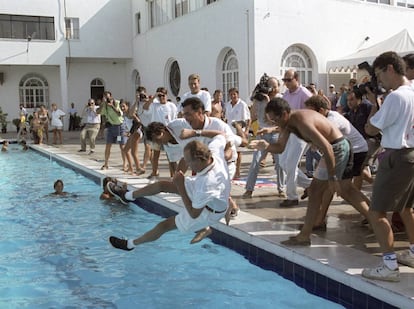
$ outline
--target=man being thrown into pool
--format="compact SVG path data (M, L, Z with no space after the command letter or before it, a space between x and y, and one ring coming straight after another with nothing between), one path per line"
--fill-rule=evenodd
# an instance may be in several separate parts
M336 191L338 195L341 195L341 187L344 181L342 178L345 169L350 167L350 144L343 136L339 129L322 115L312 110L301 110L291 111L288 102L280 98L274 98L268 104L265 109L266 114L273 123L281 129L278 141L274 144L270 144L264 140L256 140L251 142L249 147L257 149L262 151L266 150L273 153L280 153L284 151L286 144L291 133L308 142L312 143L320 149L323 155L308 191L309 198L307 210L303 227L300 233L281 243L290 246L294 245L305 246L311 245L310 238L311 232L322 201L323 192L329 188L332 192Z
M225 136L219 135L212 139L208 146L196 140L189 142L184 149L184 159L188 165L197 175L185 177L182 171L177 171L174 175L172 181L159 181L132 192L117 186L113 183L108 183L108 189L114 195L122 199L132 201L143 196L153 195L162 192L176 193L180 195L185 207L176 215L168 218L157 224L154 228L135 239L122 239L112 236L108 239L115 248L131 251L136 246L148 242L155 241L165 233L177 228L179 231L188 233L200 231L204 228L217 222L224 217L228 207L228 201L230 194L230 181L226 162L224 156L224 150L226 143Z

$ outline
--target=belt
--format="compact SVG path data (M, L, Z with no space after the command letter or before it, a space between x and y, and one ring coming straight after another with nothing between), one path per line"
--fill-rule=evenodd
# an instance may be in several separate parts
M206 205L205 207L209 212L214 213L223 213L227 210L219 211L215 210Z
M329 143L332 145L333 145L345 139L343 136L339 138L338 138L331 142Z

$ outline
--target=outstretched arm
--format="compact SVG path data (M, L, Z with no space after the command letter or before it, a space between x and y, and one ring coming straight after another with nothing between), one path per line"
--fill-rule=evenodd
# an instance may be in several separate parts
M264 140L254 140L250 142L249 147L249 148L256 149L262 151L266 150L272 153L282 153L285 149L288 139L290 135L290 131L287 129L283 129L280 134L277 142L273 144L270 144Z

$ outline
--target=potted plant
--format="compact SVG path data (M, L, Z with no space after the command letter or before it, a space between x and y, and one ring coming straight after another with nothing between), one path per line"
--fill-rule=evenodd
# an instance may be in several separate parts
M12 123L16 126L17 132L19 131L20 123L20 119L16 118L12 120Z
M0 108L0 120L1 132L3 133L7 133L7 118L8 114L7 113L3 113L1 106Z

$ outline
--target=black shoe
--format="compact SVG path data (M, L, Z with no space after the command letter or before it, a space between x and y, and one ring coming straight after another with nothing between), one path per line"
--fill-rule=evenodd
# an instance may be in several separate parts
M109 238L109 242L110 242L112 246L118 249L129 251L133 250L133 248L131 249L127 247L127 240L125 239L121 239L114 236L110 236Z
M308 188L306 188L303 193L301 197L300 196L301 200L302 200L306 199L308 196Z
M79 152L86 152L86 150L81 149L79 150L77 151Z
M126 205L130 202L125 198L125 193L128 191L126 190L112 182L108 182L106 188L107 186L107 190L124 204Z
M279 204L280 207L284 207L297 206L299 204L298 200L291 200L287 199L283 201Z

